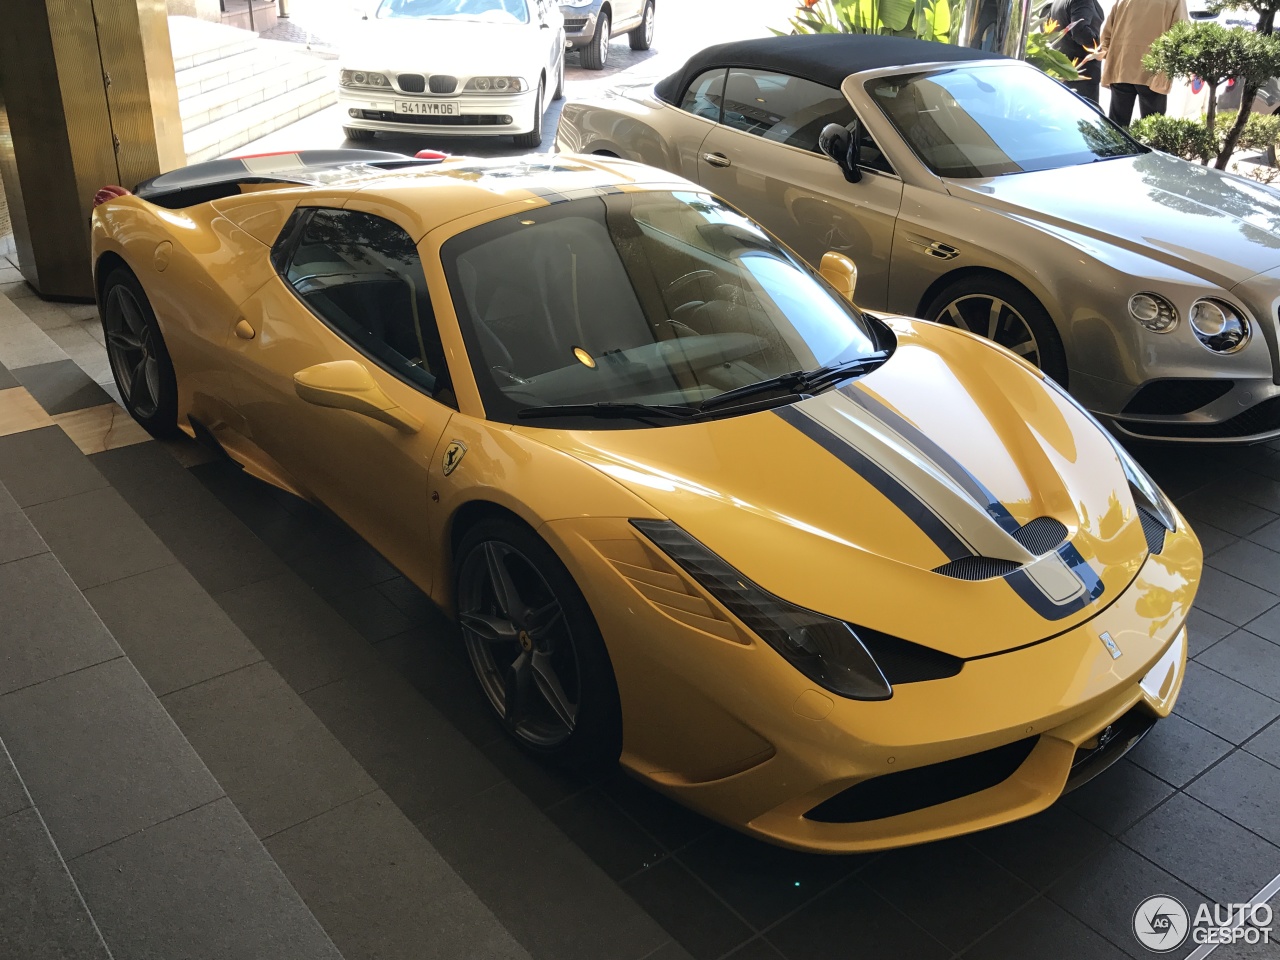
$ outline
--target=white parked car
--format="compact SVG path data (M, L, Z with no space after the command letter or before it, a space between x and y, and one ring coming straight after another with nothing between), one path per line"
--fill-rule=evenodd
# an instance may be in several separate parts
M341 58L339 103L345 111L344 132L349 140L370 140L377 131L445 136L513 135L517 147L536 148L542 140L542 118L549 99L563 97L565 41L564 24L558 5L547 0L382 0L371 15L359 22Z

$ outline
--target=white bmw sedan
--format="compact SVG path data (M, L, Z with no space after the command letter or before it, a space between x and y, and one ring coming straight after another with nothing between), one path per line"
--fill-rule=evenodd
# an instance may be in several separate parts
M558 5L547 0L381 0L372 16L359 23L341 58L339 101L345 111L344 132L349 140L371 140L376 131L444 136L479 136L512 135L517 147L536 148L542 140L542 119L548 99L563 97L565 40L563 21Z

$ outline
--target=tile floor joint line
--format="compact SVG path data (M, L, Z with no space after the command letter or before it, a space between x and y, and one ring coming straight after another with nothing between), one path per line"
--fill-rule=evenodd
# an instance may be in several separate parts
M297 822L260 836L259 840L264 843L280 835L342 808L366 798L375 793L381 792L382 788L374 781L375 785L369 790L359 795L340 802L326 809L313 814ZM374 780L370 775L370 781Z
M14 688L0 695L0 699L22 691L28 691L34 688L70 677L88 670L128 658L123 651L119 654L96 662L72 669L60 674ZM111 635L113 642L115 635Z
M224 790L220 795L209 800L201 802L190 808L167 816L162 819L124 835L113 839L76 855L67 863L73 863L85 857L106 849L116 844L130 839L155 828L224 800L230 801ZM218 784L220 791L222 784Z
M1280 873L1259 891L1248 903L1250 907L1266 903L1280 891ZM1185 960L1203 960L1215 951L1222 943L1206 943L1199 945ZM1217 928L1221 930L1234 930L1246 924L1243 910L1237 920L1228 926Z

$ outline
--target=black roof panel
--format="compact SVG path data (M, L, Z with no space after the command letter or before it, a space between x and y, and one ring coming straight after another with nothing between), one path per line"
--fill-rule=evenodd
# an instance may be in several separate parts
M703 72L718 67L739 67L774 71L807 79L836 89L850 73L895 66L908 67L923 63L1001 59L1000 54L948 44L898 37L845 34L821 34L817 35L777 36L726 43L710 47L694 55L682 69L660 81L654 89L661 100L678 105L690 83Z

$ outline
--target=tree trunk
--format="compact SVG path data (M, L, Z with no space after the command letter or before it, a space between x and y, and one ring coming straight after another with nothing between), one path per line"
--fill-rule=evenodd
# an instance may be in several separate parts
M1207 105L1206 112L1206 124L1211 134L1213 134L1215 130L1217 108L1216 99L1218 85L1216 82L1209 84Z
M1231 128L1217 158L1214 165L1216 169L1224 170L1238 142L1250 115L1252 104L1260 88L1258 84L1246 84L1243 89L1241 105Z

